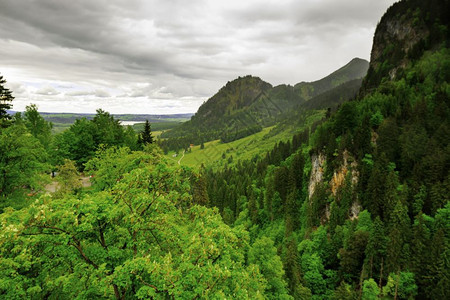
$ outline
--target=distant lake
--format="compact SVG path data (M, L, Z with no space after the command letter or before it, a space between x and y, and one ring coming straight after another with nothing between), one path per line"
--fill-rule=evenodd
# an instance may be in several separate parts
M132 125L140 123L146 123L142 121L120 121L120 124L124 126Z

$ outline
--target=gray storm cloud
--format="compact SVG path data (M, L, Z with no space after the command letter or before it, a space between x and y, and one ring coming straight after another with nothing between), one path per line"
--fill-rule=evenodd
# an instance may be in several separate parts
M253 74L275 85L282 83L294 84L301 81L315 80L324 76L356 57L369 58L373 34L378 20L394 0L370 0L238 1L234 0L224 1L143 1L110 1L22 0L2 0L0 4L0 72L6 79L14 93L14 87L20 88L14 101L14 110L21 110L30 103L37 103L41 111L60 111L91 112L100 107L111 112L168 113L195 112L199 105L228 81L242 75Z

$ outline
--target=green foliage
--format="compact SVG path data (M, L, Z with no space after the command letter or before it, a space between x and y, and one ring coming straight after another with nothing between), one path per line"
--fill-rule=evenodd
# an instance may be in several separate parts
M334 291L332 298L334 300L354 300L358 299L358 295L357 294L350 285L342 281L338 288Z
M23 121L25 125L31 134L41 142L45 149L49 148L51 141L51 132L53 125L49 122L44 119L39 113L36 105L32 104L26 107L26 110L23 115Z
M261 298L266 287L265 281L255 265L245 266L244 252L248 244L248 234L240 228L232 229L225 225L216 211L203 207L190 205L189 185L186 179L189 175L184 169L174 169L156 157L149 164L147 154L140 153L141 164L123 175L122 181L114 183L110 190L86 195L81 200L70 195L55 201L49 196L43 196L30 206L19 211L9 210L0 216L1 220L0 241L1 275L0 293L6 297L16 297L95 298L128 298L132 297L164 299L168 297L181 298ZM111 153L105 152L105 163L110 160ZM104 183L109 178L107 173L96 177L105 176ZM280 277L283 270L278 269Z
M394 297L398 297L400 299L413 299L417 294L417 286L414 279L414 274L410 272L401 272L398 274L390 273L386 284L383 288L383 295Z
M355 231L351 236L348 242L347 246L339 250L340 263L342 272L342 275L346 280L351 281L358 279L360 275L362 268L365 256L364 257L367 244L369 237L369 233L364 231Z
M348 131L353 131L358 124L358 111L357 106L355 102L345 102L337 113L335 118L334 129L336 136L342 135Z
M286 282L283 280L284 272L281 260L277 253L274 243L269 237L263 237L263 238L256 240L248 252L248 260L249 264L254 264L258 265L261 273L267 282L267 286L265 292L265 296L269 299L292 299L288 294Z
M93 184L94 189L99 190L97 191L107 190L114 186L118 182L120 182L124 175L136 168L143 165L159 161L160 154L157 150L153 153L132 152L129 148L125 147L118 148L114 147L107 148L103 146L96 152L96 156L89 161L85 166L85 171L92 176L91 181Z
M24 126L20 125L13 125L0 131L0 197L4 197L10 194L16 190L22 189L24 192L28 189L37 190L41 187L42 179L40 175L43 171L47 170L46 159L46 153L41 143L36 138L32 136Z
M85 165L90 159L94 157L96 152L102 144L102 148L115 146L117 147L126 146L133 150L138 149L136 134L129 128L126 129L120 125L120 122L107 112L99 109L92 120L87 120L86 118L78 119L71 125L69 129L60 134L55 136L55 140L52 146L52 153L54 164L61 164L64 159L69 159L75 161L79 170L84 170Z
M74 162L66 159L63 165L58 166L58 176L56 177L58 184L59 182L58 194L63 195L71 192L75 192L81 189L82 185L80 181L80 175L77 170Z
M380 291L377 285L373 279L371 278L369 279L364 281L362 291L362 298L360 299L367 300L374 300L378 299L378 295L380 294Z
M370 125L373 127L377 128L383 121L383 116L379 110L371 116L370 121Z
M318 295L323 295L326 291L326 282L323 275L324 271L324 268L321 257L313 250L314 246L312 241L308 240L303 240L299 245L299 249L301 265L301 269L303 274L303 279L305 282L306 287L310 289L313 294Z

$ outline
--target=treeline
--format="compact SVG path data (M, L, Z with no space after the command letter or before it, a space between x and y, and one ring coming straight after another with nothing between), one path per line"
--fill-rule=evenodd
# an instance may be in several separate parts
M97 149L102 145L106 147L117 146L126 146L133 150L137 150L141 148L138 144L138 136L131 126L123 127L120 122L107 112L99 109L93 119L89 120L85 118L78 119L65 131L55 136L52 149L56 165L60 163L65 159L69 159L76 162L78 169L83 170L86 162L93 158Z
M199 145L205 142L220 139L224 142L228 142L248 136L262 130L262 124L257 117L246 112L241 112L228 117L224 117L220 122L213 122L210 124L190 124L194 121L188 121L173 129L164 133L158 141L158 143L165 152L172 151L178 151L182 149L186 149L190 144ZM177 132L170 132L174 130Z
M143 132L138 134L130 126L124 127L106 111L98 110L96 115L90 121L85 118L77 119L73 125L62 133L54 135L52 133L52 123L45 120L39 113L36 105L30 104L23 113L19 112L12 116L6 114L6 109L10 108L11 104L5 101L5 106L0 108L0 136L0 209L9 206L20 207L26 203L24 194L35 195L49 180L50 176L46 175L58 171L69 160L73 162L79 171L83 171L87 162L94 157L97 150L101 148L118 147L127 147L132 150L142 150L145 145L153 142L150 125L147 121ZM5 100L7 95L10 103L14 98L11 93L1 85Z
M253 238L268 237L272 239L283 264L291 295L298 299L355 299L359 297L370 299L380 296L404 299L415 297L426 299L448 298L449 274L450 267L448 262L450 235L449 227L450 161L449 143L450 113L448 87L450 54L448 48L444 47L434 53L428 52L405 71L406 76L395 81L385 81L376 90L362 99L345 103L329 120L324 120L310 137L306 131L291 142L278 144L265 158L241 162L234 167L216 171L203 170L204 183L210 205L218 207L226 223L236 226L245 225Z

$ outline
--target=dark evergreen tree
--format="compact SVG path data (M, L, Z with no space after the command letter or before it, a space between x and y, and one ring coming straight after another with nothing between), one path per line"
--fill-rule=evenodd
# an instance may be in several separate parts
M424 283L426 276L426 268L422 267L427 264L429 255L428 254L429 251L426 246L430 244L429 230L425 224L424 215L420 212L416 217L416 221L413 228L413 236L411 244L411 252L412 254L410 262L410 269L415 273L415 279L419 289L418 293L421 298L425 297L424 287L425 287Z
M383 163L376 162L372 169L371 174L369 179L365 198L362 204L369 209L369 211L374 217L379 216L383 219L384 205L385 205L383 201L385 197L385 192L384 188L386 181L386 173L384 169Z
M301 277L302 279L300 267L298 261L298 255L297 244L292 234L288 234L290 235L285 238L285 246L286 252L284 264L285 273L288 280L288 286L292 296L294 295L296 290L301 284Z
M407 262L405 261L409 256L409 244L407 244L409 237L410 220L408 216L406 206L402 204L400 199L397 199L397 201L392 212L387 226L388 228L388 238L389 240L387 248L386 263L386 273L397 272L405 267Z
M144 129L140 136L141 136L141 141L143 145L150 144L154 143L153 142L153 137L151 131L151 126L148 120L146 120L144 127Z
M12 93L9 89L4 86L6 82L6 80L0 74L0 127L4 127L8 124L7 120L9 120L10 116L8 115L7 110L11 109L12 105L11 103L14 98L12 95Z
M379 216L378 215L373 223L373 229L370 235L367 246L365 251L366 259L365 263L366 269L366 273L369 278L375 278L382 279L383 275L382 274L383 265L385 260L386 250L388 240L385 233L384 225Z
M193 192L192 199L195 204L204 205L208 205L209 203L209 197L207 191L206 181L205 176L205 171L203 165L201 167L200 174L193 179L192 186Z
M339 251L341 268L343 279L354 281L360 278L360 275L365 257L365 251L369 237L369 233L365 231L356 231L350 238L347 247L342 249Z

